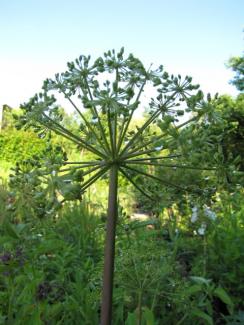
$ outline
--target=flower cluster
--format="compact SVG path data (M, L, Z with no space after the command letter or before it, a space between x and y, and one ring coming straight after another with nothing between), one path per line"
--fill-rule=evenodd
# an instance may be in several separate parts
M192 208L191 221L192 223L196 223L198 221L204 220L200 223L200 227L198 228L196 233L197 233L202 236L205 234L207 227L207 221L206 219L213 221L215 221L217 217L214 211L211 210L209 206L205 205L204 205L202 209L199 208L197 206L193 206ZM201 216L201 215L204 217L203 219ZM202 210L202 214L201 211L201 209Z
M23 253L22 248L18 247L17 247L15 251L15 252L12 253L8 251L4 252L1 256L0 254L0 263L5 266L3 274L6 275L10 275L12 272L12 266L14 266L14 270L16 270L16 266L22 267L24 264L26 259ZM7 266L7 270L6 272L6 268Z
M204 207L204 212L205 216L209 218L209 219L213 221L216 220L217 217L214 211L213 211L207 206Z
M7 265L11 262L12 256L10 252L6 252L0 256L0 258L1 262L5 265Z
M194 223L197 221L198 217L198 210L197 206L194 206L192 209L192 211L191 222Z
M52 289L51 285L47 281L43 281L45 282L39 284L37 289L36 296L38 300L42 300L46 299L49 295L51 293Z

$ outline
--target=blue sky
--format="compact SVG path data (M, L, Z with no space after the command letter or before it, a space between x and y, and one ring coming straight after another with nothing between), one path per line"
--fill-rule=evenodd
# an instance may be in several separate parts
M93 0L87 1L79 0L14 0L8 1L0 0L0 105L7 103L11 106L16 107L39 90L44 79L64 70L67 62L72 60L81 54L91 54L94 59L108 49L125 47L127 53L132 52L137 56L147 65L151 63L162 64L168 72L192 75L196 83L200 83L203 90L209 92L229 93L234 96L238 93L228 82L234 76L231 70L226 69L225 64L231 55L241 55L243 50L244 6L244 0L208 0L202 1L184 0L149 0L126 0L122 1L110 0Z

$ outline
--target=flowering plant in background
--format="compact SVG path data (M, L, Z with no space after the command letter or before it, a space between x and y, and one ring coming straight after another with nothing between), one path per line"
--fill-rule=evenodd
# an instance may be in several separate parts
M209 218L210 220L215 221L217 217L214 211L211 210L210 207L209 207L205 205L204 208L204 212L205 216Z
M190 220L193 225L194 223L194 229L195 227L194 233L202 236L205 235L205 234L209 224L213 222L217 219L217 215L216 214L210 207L205 204L201 207L197 206L193 206L192 211L191 219Z
M195 205L192 209L192 211L191 222L194 223L197 221L198 217L198 207L196 206Z
M206 234L205 233L207 227L206 223L202 223L200 227L200 229L199 227L197 231L198 233L198 234L202 236Z

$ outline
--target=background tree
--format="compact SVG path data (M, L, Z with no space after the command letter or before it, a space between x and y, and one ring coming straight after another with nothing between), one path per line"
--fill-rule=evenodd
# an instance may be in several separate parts
M175 168L169 168L166 173L165 167L158 167L155 172L158 177L172 183L194 189L202 189L201 195L195 191L190 191L184 192L175 187L164 188L159 184L155 184L151 182L145 181L143 185L144 192L148 189L154 193L152 197L157 197L156 202L149 198L145 199L141 193L135 192L135 201L140 210L148 212L153 212L154 216L161 215L168 226L170 231L173 225L174 231L177 227L177 220L170 220L176 214L181 216L181 218L189 214L189 209L193 208L197 205L202 207L206 205L210 207L214 204L216 195L220 192L224 191L231 192L236 191L238 186L243 186L244 182L243 166L244 156L243 150L244 146L243 128L244 106L242 93L235 99L226 95L221 97L216 96L212 98L208 94L208 99L202 103L207 113L197 124L191 124L180 130L177 136L171 137L170 142L171 151L177 156L175 157L171 156L170 165L175 164ZM187 164L193 166L183 174L181 169L176 166L180 160L182 165ZM215 166L216 170L204 170L198 167L202 165L202 161L205 161L208 166ZM165 122L160 122L161 128Z
M244 89L244 53L242 56L238 57L233 57L229 60L228 65L236 74L236 75L232 81L231 82L232 84L236 86L239 91L243 91Z

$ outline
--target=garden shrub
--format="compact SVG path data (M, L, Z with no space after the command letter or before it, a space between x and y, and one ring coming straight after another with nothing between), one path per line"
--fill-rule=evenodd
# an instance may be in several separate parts
M99 300L101 287L100 274L101 270L100 261L102 256L101 245L103 226L96 217L88 214L81 205L72 208L66 207L63 216L54 222L46 219L43 223L37 220L27 223L11 224L6 220L0 228L1 237L0 244L0 324L91 324L98 324Z
M37 137L36 133L29 131L20 131L13 129L10 130L6 129L0 135L0 159L5 161L14 163L18 161L22 161L31 158L32 156L41 154L45 148L46 144L44 140Z

